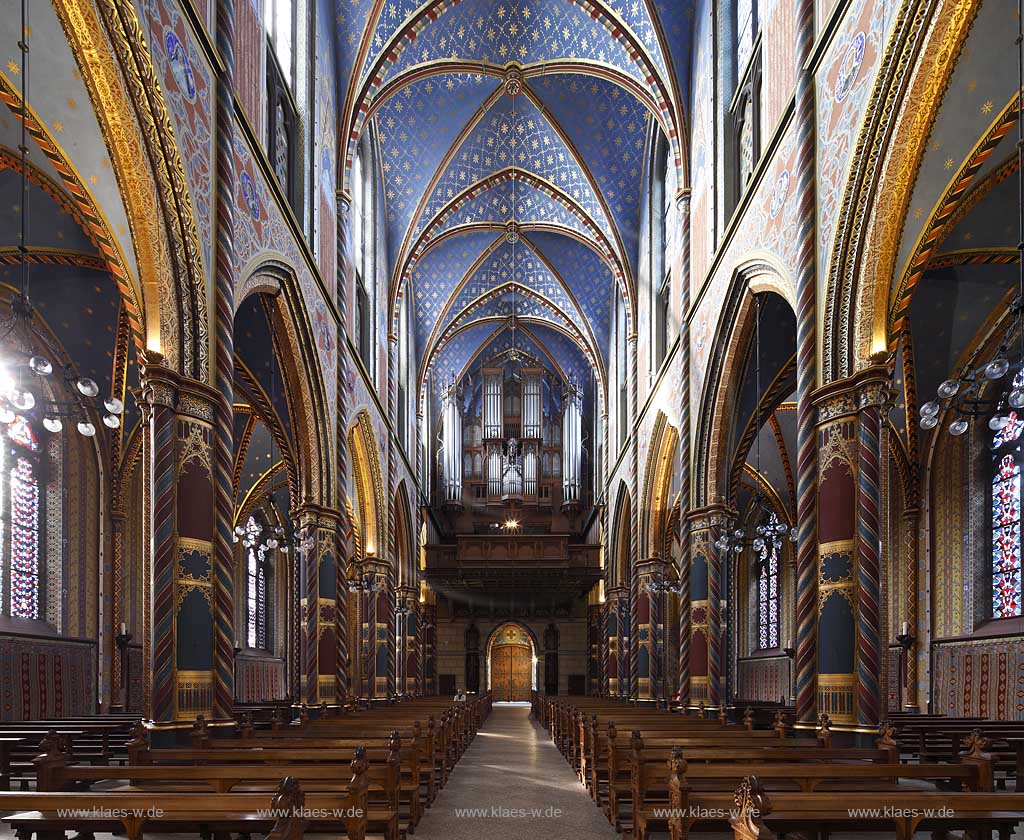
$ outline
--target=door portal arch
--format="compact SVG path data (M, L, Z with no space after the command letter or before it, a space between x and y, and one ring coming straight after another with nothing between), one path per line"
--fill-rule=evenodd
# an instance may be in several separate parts
M487 686L494 702L528 702L531 698L531 692L537 689L537 645L532 633L523 625L516 623L505 623L496 628L490 635L487 646Z

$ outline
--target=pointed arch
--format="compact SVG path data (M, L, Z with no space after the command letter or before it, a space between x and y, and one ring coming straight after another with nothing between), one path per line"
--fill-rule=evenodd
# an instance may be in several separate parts
M725 503L728 492L728 454L726 444L738 396L735 384L740 377L745 351L753 337L755 314L754 295L763 292L773 292L786 300L795 311L795 287L777 261L758 255L741 264L736 270L726 294L713 343L698 414L694 451L694 464L704 464L704 469L695 470L694 508Z
M665 414L660 410L655 420L645 468L642 495L644 501L641 510L642 539L646 549L645 558L661 557L666 538L671 510L670 496L674 462L679 441L679 431L669 423Z
M629 585L630 575L631 531L630 527L632 503L628 487L625 481L620 481L618 489L610 533L614 540L612 561L609 565L609 588L625 587Z
M395 530L393 551L396 563L396 577L398 587L418 587L418 565L416 551L416 533L413 525L412 510L405 479L399 483L393 502L395 506Z
M361 559L379 556L386 545L387 514L384 506L385 498L384 485L378 453L380 449L374 433L369 413L364 409L359 412L350 427L348 435L349 449L352 454L353 476L358 507L356 521L361 538L358 546L361 551Z
M255 260L241 283L235 301L236 311L252 294L258 294L270 327L273 352L282 375L291 431L295 437L297 485L292 502L296 506L309 503L331 507L336 497L334 472L331 468L332 437L328 420L330 413L324 385L326 372L321 369L315 337L296 274L290 266L271 257ZM287 443L281 453L292 450Z
M197 226L172 121L135 8L130 4L101 3L95 5L87 0L56 0L53 6L86 86L117 181L138 258L138 285L143 303L142 326L146 350L161 352L170 367L200 382L209 382L211 371L207 286ZM31 136L62 173L74 174L71 166L58 167L59 147L36 119ZM9 106L15 93L6 83L3 98ZM78 194L89 197L89 190L79 181L75 186ZM129 281L126 274L114 274L120 285ZM102 208L95 208L102 220Z

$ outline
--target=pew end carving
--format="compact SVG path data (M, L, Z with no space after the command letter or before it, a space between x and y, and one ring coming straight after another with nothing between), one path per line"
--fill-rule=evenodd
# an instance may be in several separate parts
M730 820L735 840L776 840L777 835L766 826L763 819L771 811L771 803L757 775L744 778L735 795L736 813Z

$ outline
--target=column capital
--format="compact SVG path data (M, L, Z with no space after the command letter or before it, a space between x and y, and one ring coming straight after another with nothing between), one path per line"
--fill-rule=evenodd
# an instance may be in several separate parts
M722 502L717 502L699 508L695 508L687 511L683 518L688 523L696 523L702 519L707 519L707 525L703 527L711 527L721 519L727 519L734 511ZM691 529L695 530L700 526L694 525Z
M220 398L220 392L205 383L184 376L167 366L165 357L154 351L145 351L141 354L140 377L140 398L151 409L159 406L173 410L180 414L210 423L214 422L215 407Z
M635 568L638 576L642 577L651 577L660 574L664 575L670 566L669 562L659 556L655 555L638 561Z
M326 529L334 529L341 523L341 514L336 510L308 502L304 502L292 511L292 515L301 527L314 527Z
M688 214L690 209L691 191L689 188L682 188L676 193L675 200L676 206L679 211Z
M336 191L336 199L339 211L341 213L347 214L351 208L352 200L351 194L347 188L345 189L340 189Z
M829 383L811 393L811 401L818 413L818 422L834 420L846 416L855 414L861 409L875 405L881 405L885 397L885 389L891 377L889 364L871 364L849 377Z

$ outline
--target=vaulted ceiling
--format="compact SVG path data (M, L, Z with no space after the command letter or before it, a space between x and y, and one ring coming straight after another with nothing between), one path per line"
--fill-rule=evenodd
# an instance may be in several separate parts
M501 337L512 314L529 321L530 337L561 366L575 369L581 360L604 382L613 309L620 298L632 320L639 251L640 214L649 136L655 123L669 140L672 164L686 172L686 121L693 5L689 0L399 0L343 0L338 4L337 51L343 130L342 164L350 165L357 140L368 130L375 132L382 167L392 319L403 296L411 295L419 374L460 372L485 344Z
M939 382L962 370L978 350L980 337L986 333L991 319L1004 312L1019 278L1017 215L1016 100L1017 77L1015 29L1005 24L1017 14L1006 0L992 0L980 6L927 136L927 145L910 190L891 291L890 318L899 329L909 330L912 354L906 383L899 377L899 402L892 418L912 455L926 456L929 447L921 444L933 435L917 428L919 405L934 398Z

